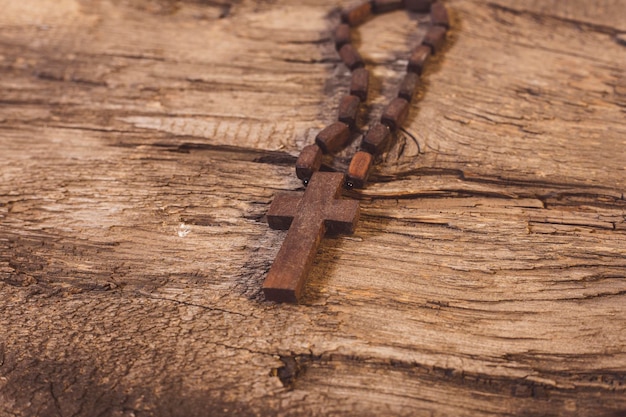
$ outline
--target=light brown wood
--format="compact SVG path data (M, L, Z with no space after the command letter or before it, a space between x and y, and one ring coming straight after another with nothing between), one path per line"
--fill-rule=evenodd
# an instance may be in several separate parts
M339 98L348 92L351 76L336 54L331 32L339 18L336 1L211 2L152 0L122 1L24 0L3 2L0 23L0 416L129 416L332 415L481 416L502 415L621 416L626 409L626 224L625 220L626 94L625 2L621 1L457 0L446 2L452 22L445 49L428 63L419 97L412 101L405 133L372 173L368 188L351 194L361 202L361 220L354 235L323 240L301 306L264 303L260 287L286 233L269 229L263 218L275 193L302 187L294 172L295 158L336 115ZM415 29L417 19L401 11L374 17L354 33L354 41L370 72L369 123L378 120L385 104L396 95L407 64L407 52L419 44L426 28ZM348 157L335 163L343 169Z

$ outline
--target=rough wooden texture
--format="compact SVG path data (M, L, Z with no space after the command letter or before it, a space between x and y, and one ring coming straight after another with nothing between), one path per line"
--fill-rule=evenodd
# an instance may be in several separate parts
M286 232L270 230L263 218L276 191L301 189L293 170L296 156L321 128L335 120L339 98L347 92L351 76L335 52L331 32L339 17L338 2L322 0L256 2L23 0L3 2L0 24L0 416L216 416L325 415L490 416L497 415L622 416L626 411L626 171L626 92L625 1L456 0L447 2L452 25L444 51L428 64L419 100L413 101L405 133L372 173L368 187L352 194L361 201L362 217L354 236L324 239L301 306L264 303L260 286ZM425 31L404 11L374 17L355 32L355 42L372 74L369 124L395 95L407 64L406 52L418 44Z

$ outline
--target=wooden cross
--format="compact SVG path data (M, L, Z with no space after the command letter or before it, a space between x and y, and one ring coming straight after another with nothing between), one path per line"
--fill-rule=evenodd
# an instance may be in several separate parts
M299 298L319 245L324 234L352 233L359 217L359 205L357 201L339 199L344 181L344 174L333 172L317 172L313 174L303 197L298 193L283 193L277 195L271 205L267 215L269 226L274 229L289 230L263 285L263 291L267 300L279 302L297 302Z

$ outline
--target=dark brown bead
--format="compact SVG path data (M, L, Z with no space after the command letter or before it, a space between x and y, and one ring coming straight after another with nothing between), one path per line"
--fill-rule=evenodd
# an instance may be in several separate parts
M381 118L381 122L386 125L393 131L402 126L408 115L409 107L409 101L399 97L392 100L385 109Z
M334 153L345 147L350 137L350 131L348 125L342 122L335 122L319 132L316 138L316 143L322 150L325 154L330 153Z
M416 73L417 74L421 74L426 63L431 54L431 49L429 45L420 45L412 51L407 67L407 71Z
M381 123L377 123L370 129L364 137L361 143L361 148L366 151L374 155L380 154L384 151L387 146L390 136L390 130L386 125Z
M346 185L350 188L354 187L359 188L363 188L367 180L373 160L373 157L370 153L362 151L357 151L353 157L349 166L347 176Z
M309 145L303 148L296 162L296 173L298 178L307 183L310 179L314 172L319 171L322 161L322 150L316 145Z
M411 102L412 99L416 90L421 83L419 75L413 72L408 72L405 76L399 88L398 97L402 98L409 102Z
M341 24L335 29L334 36L335 46L338 51L341 47L351 42L350 27L346 24Z
M372 11L377 14L384 13L400 9L403 7L403 0L372 0Z
M407 10L417 12L428 12L434 0L404 0L405 6Z
M360 24L367 20L371 15L372 11L372 7L371 2L367 1L363 3L342 11L342 15L341 16L342 22L349 24L351 26L355 26Z
M338 120L350 126L350 128L354 128L356 124L360 103L361 102L360 98L354 95L346 95L342 97L339 105L338 114Z
M350 94L359 97L362 102L365 102L367 99L369 83L369 73L365 68L360 68L353 71L351 81L350 90Z
M439 52L445 41L446 32L446 28L441 26L432 26L427 32L422 42L422 44L430 47L433 55Z
M363 67L364 65L362 58L356 49L350 44L346 44L340 48L339 53L340 56L345 65L351 70L355 70L355 69Z
M433 25L445 27L447 30L449 27L449 18L447 10L445 6L442 2L438 1L433 3L430 10L431 16L431 21Z

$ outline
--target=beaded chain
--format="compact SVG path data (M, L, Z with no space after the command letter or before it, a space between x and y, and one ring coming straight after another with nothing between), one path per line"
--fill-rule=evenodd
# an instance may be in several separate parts
M420 83L420 76L428 57L439 52L444 42L449 23L447 10L441 2L426 0L372 0L343 11L341 16L342 22L336 29L334 35L335 46L344 64L352 71L350 93L342 97L339 108L337 121L326 127L317 134L314 145L305 146L296 162L296 174L308 186L303 195L296 192L276 194L267 214L268 225L273 229L289 230L263 285L266 300L280 302L298 302L321 240L324 234L353 233L359 216L359 205L357 200L341 199L342 188L364 187L375 158L387 150L407 117L411 101ZM402 8L417 12L430 12L431 24L421 44L411 52L407 67L407 72L401 84L397 96L385 107L379 123L374 124L364 136L358 150L351 159L347 174L336 172L320 172L323 155L337 153L349 144L352 132L358 131L357 122L360 105L367 100L369 76L361 56L351 43L350 28L366 21L372 15L391 11Z
M369 81L369 71L364 68L364 62L359 53L351 43L350 29L366 21L374 14L379 14L403 8L416 12L430 12L431 25L419 46L412 51L408 61L407 72L398 90L397 96L385 108L379 122L373 125L362 139L359 150L353 156L347 172L345 184L347 188L363 188L366 184L370 170L376 157L388 149L397 130L401 128L407 117L413 96L420 84L420 76L426 62L430 56L439 52L445 40L446 32L449 27L449 18L445 6L439 1L434 2L427 0L372 0L343 11L341 15L341 23L334 32L335 47L344 64L352 71L349 94L343 96L339 104L337 121L331 124L319 132L315 140L315 144L306 146L301 152L296 163L296 173L306 186L314 172L318 171L321 167L323 155L337 153L350 143L351 133L358 129L357 122L360 106L367 101Z

